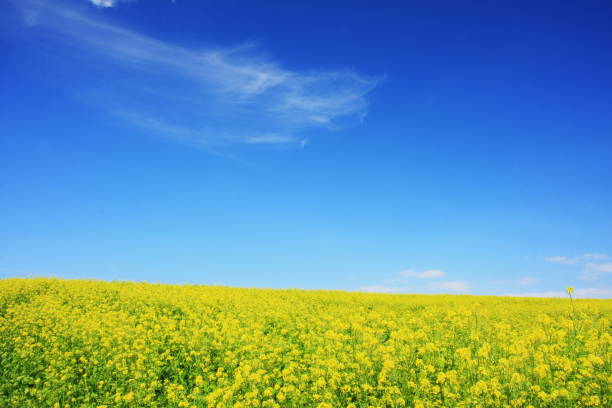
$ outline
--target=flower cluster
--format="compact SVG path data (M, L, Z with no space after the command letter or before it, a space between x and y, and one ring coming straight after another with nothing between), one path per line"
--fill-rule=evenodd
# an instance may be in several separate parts
M533 299L429 295L384 295L331 291L273 290L48 279L0 279L0 406L72 408L149 407L223 408L270 407L356 408L395 407L576 407L611 406L612 363L611 300L575 300L573 309L567 299Z

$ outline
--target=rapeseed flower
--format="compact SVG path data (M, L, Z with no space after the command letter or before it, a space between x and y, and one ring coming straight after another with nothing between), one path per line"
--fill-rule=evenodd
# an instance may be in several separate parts
M0 279L0 406L10 408L33 406L64 407L124 407L135 406L183 408L270 407L278 408L393 407L509 407L556 408L612 406L609 368L612 363L611 300L574 300L569 314L566 300L480 297L383 295L330 291L262 290L199 286L177 286L119 282L69 281L54 279ZM573 288L566 289L571 299Z

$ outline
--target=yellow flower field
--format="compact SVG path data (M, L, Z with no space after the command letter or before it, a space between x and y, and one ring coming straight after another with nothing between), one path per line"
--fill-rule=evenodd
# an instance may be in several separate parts
M573 307L570 299L533 299L490 297L426 295L385 295L330 291L272 290L48 279L0 279L0 407L354 407L612 407L612 335L611 322L612 300L574 300Z

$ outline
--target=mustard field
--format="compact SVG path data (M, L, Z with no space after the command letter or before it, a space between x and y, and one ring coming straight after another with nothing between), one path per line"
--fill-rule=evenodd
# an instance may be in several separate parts
M0 279L0 407L318 407L569 407L612 406L611 300L542 299L432 295L390 295L326 291L244 289L203 286L183 286L49 279Z

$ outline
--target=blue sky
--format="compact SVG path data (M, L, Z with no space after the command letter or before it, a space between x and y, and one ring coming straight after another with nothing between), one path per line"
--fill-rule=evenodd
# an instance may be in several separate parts
M394 293L451 293L562 296L566 286L575 286L577 297L612 297L612 6L602 1L512 2L475 1L379 2L277 2L157 0L122 1L104 0L9 0L0 4L0 277L47 276L259 287L357 290Z

